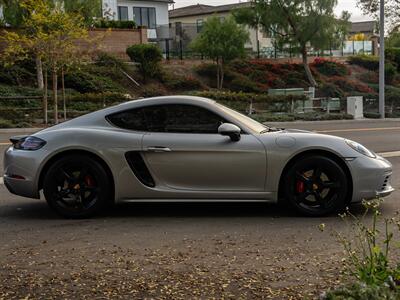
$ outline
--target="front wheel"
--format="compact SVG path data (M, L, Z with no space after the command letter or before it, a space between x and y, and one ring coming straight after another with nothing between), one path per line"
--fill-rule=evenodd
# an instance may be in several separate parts
M284 179L285 199L291 206L301 213L308 216L320 216L336 212L345 207L348 193L348 186L347 177L342 167L333 160L327 157L321 156L308 156L300 159L293 164L285 175Z
M69 155L61 158L51 165L44 177L43 188L44 195L50 207L62 216L69 218L85 218L93 216L101 211L109 201L110 197L110 184L107 178L107 174L100 163L88 156L82 155Z

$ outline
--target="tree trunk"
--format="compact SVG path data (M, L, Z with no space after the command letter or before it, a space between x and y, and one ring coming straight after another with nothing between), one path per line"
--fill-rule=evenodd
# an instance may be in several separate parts
M62 68L61 73L62 89L62 93L63 109L63 113L64 121L68 120L67 119L66 101L65 88L64 72L64 68Z
M217 89L220 89L220 73L219 64L219 60L217 57L216 61L216 65L217 81Z
M48 81L47 70L44 75L44 81L43 98L43 120L45 125L49 124L48 123Z
M54 113L54 123L57 124L58 124L58 101L57 88L58 90L57 83L57 79L58 81L57 74L57 70L54 66L52 70L53 88L53 99L54 109L53 107Z
M223 87L224 79L224 67L223 60L221 60L220 69L220 89L224 88Z
M307 51L305 46L303 46L302 51L302 60L305 71L308 79L310 83L313 87L317 87L317 84L313 76L308 64Z
M40 57L38 56L36 56L36 63L37 81L38 89L43 90L44 86L43 72L42 61Z

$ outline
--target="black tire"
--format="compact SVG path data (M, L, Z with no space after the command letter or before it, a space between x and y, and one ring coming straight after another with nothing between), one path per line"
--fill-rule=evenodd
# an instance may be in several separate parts
M347 203L348 187L348 179L344 171L340 165L332 159L318 155L313 156L306 156L296 161L288 170L284 178L284 193L286 202L293 208L302 214L308 216L321 216L337 212L345 208Z
M101 212L110 201L111 197L111 189L107 174L102 165L94 159L85 155L68 155L59 159L50 166L45 175L43 183L43 190L46 200L51 208L63 217L70 218L89 218Z

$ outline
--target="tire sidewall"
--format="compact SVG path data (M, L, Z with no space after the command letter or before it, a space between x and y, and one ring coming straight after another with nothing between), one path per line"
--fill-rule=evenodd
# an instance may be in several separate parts
M107 174L102 165L97 161L88 156L82 155L69 155L61 158L52 164L45 174L43 184L43 192L46 200L49 206L60 215L67 218L89 218L99 213L107 205L110 195L110 183L107 177ZM56 183L54 178L61 167L70 164L78 164L76 163L89 166L97 182L98 190L98 200L89 208L79 212L73 212L66 209L59 205L52 195L54 192L54 187Z

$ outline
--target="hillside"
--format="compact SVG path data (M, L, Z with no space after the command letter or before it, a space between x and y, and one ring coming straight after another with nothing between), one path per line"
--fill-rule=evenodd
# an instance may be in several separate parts
M163 63L156 77L144 82L133 64L128 64L108 55L100 54L94 62L67 71L65 78L65 85L67 89L67 106L70 118L102 107L127 100L127 95L131 99L163 95L180 94L194 94L205 91L207 96L220 100L219 95L213 97L216 85L216 66L209 61L172 61ZM377 112L377 88L378 78L376 58L356 57L344 62L321 58L317 58L309 65L318 83L316 97L331 97L344 99L348 96L360 95L370 100L366 104L369 116L374 117ZM269 89L296 88L308 89L309 85L302 65L294 63L274 63L268 60L235 60L226 67L224 86L224 93L247 93L265 98ZM33 61L7 68L0 68L0 96L24 96L41 95L41 91L35 89L35 71ZM7 127L7 120L14 120L14 126L21 122L36 123L41 116L40 101L11 101L0 100L0 126ZM400 96L400 82L395 63L389 63L386 69L387 83L387 104L390 108L391 117L399 116ZM278 118L272 112L254 117L263 121L274 120ZM327 117L315 113L304 118L318 119ZM283 117L278 119L297 119L305 116ZM246 101L246 96L239 97L233 94L236 100ZM232 105L235 109L246 110L245 106ZM333 116L328 118L340 118L348 116ZM139 83L139 87L132 79ZM278 99L281 103L285 99Z

